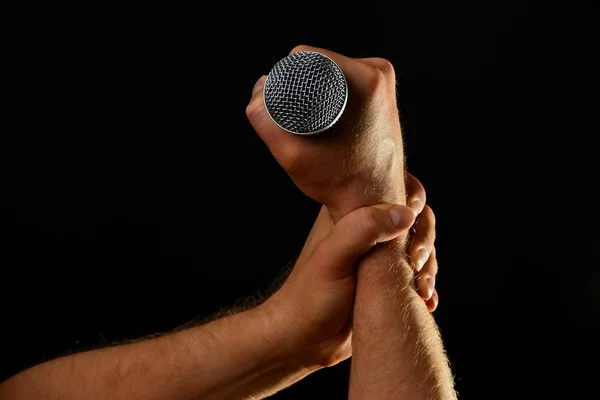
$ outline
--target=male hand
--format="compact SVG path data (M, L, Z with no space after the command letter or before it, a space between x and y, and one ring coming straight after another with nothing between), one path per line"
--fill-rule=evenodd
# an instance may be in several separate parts
M433 287L421 286L428 281L425 277L434 277L437 272L437 262L433 248L435 233L435 221L433 213L425 203L425 189L415 177L407 174L408 197L412 204L421 204L418 210L398 205L398 210L402 212L403 225L395 230L389 223L389 216L380 210L392 205L382 205L358 209L345 217L335 226L325 207L322 207L293 270L281 289L264 304L272 320L276 321L276 331L294 346L288 350L292 353L309 349L310 362L315 362L320 366L331 366L351 356L352 311L356 284L355 266L362 255L366 254L375 243L391 239L407 231L410 226L414 227L411 244L408 253L413 260L417 287L429 310L434 311L438 303L438 295ZM424 261L418 261L420 256L424 257ZM425 252L418 251L425 248Z
M292 52L315 51L326 55L335 61L345 74L349 89L347 108L341 118L332 129L316 135L294 135L279 128L268 115L265 108L262 88L266 79L264 76L256 83L251 101L245 110L250 122L276 159L302 191L311 198L326 206L335 222L352 210L364 206L382 203L405 204L403 152L402 140L396 101L394 69L387 60L376 58L353 59L325 50L299 45Z
M408 260L415 273L415 285L421 297L425 301L430 312L435 311L439 302L438 292L435 288L435 279L438 267L434 243L435 239L435 216L432 210L426 203L426 192L420 181L410 173L406 173L406 182L407 202L417 217L411 233L409 237ZM331 233L334 224L325 206L323 206L307 238L304 246L298 258L297 263L303 263L312 253L316 245Z
M305 360L306 364L319 368L333 365L351 356L352 312L356 287L356 265L359 259L378 243L389 241L408 231L415 221L415 215L412 209L403 205L381 204L370 207L359 208L341 219L335 226L331 226L329 234L313 246L311 251L306 249L282 287L259 307L266 314L268 340L280 343L284 353L291 357L299 357Z

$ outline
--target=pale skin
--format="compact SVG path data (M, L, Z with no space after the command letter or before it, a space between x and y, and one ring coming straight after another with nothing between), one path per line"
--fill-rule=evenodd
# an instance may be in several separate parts
M273 155L299 188L307 195L325 205L334 223L357 208L382 203L406 204L403 145L396 101L396 82L393 66L385 59L352 59L330 51L299 45L291 52L312 51L323 53L335 61L344 72L349 86L349 101L344 115L333 129L318 135L291 135L281 130L267 115L261 90L257 89L247 109L248 118L256 131ZM338 277L356 281L352 345L353 357L350 384L350 399L452 399L456 397L452 377L436 325L423 302L413 288L413 275L408 258L405 254L406 234L379 246L360 262L356 276ZM422 276L428 294L432 292L433 276Z
M435 233L433 212L425 205L425 194L417 180L409 178L407 187L410 209L405 206L404 172L391 167L402 167L401 143L394 142L395 124L367 114L361 101L348 104L363 117L354 132L367 132L354 142L339 139L310 148L313 154L307 153L304 144L295 147L275 136L265 139L271 133L268 126L260 123L260 110L253 107L262 94L258 87L247 110L251 122L281 164L304 192L324 204L294 269L280 290L258 307L211 323L138 343L81 353L44 363L18 374L0 385L0 399L23 399L36 398L59 399L252 399L265 397L295 382L313 371L336 364L354 354L350 392L351 398L447 398L443 383L444 361L440 344L435 342L437 332L431 319L421 313L436 308L438 300L437 293L426 277L436 277L437 265L433 243ZM325 178L312 176L310 167L323 159L323 151L342 161L342 154L362 169ZM401 249L416 213L419 219L407 257ZM391 243L386 247L379 247L362 261L357 276L355 264L377 242ZM386 103L372 106L393 116L392 107L385 102L390 96L370 96ZM394 202L401 218L399 226L393 227L388 210ZM395 338L373 335L371 342L365 332L366 325L373 332L388 330ZM415 271L410 269L408 259L418 271L416 279L419 296L411 285ZM400 317L405 321L411 318L411 332L406 332L406 324L398 324L393 320ZM368 166L369 160L382 154L389 156ZM346 64L343 68L348 78L354 75ZM375 135L367 129L375 126L382 130ZM370 280L363 277L366 268L372 271ZM354 126L344 118L338 126ZM349 79L352 91L356 90L356 80ZM365 355L361 348L373 351L373 357ZM376 290L387 290L387 296L379 296ZM388 143L382 147L377 144L378 139ZM283 151L276 150L280 139ZM359 100L363 94L352 98Z

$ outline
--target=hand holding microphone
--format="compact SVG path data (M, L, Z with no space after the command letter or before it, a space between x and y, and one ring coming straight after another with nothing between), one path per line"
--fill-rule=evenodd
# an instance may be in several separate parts
M396 102L394 69L387 60L375 58L353 59L325 50L302 46L298 46L274 68L268 80L264 77L257 82L257 89L245 111L253 127L294 182L306 195L327 206L335 222L348 213L360 207L382 203L405 204L403 149L401 132ZM322 54L327 57L317 57L314 53ZM285 75L286 71L291 71L292 75ZM343 92L346 82L347 92Z

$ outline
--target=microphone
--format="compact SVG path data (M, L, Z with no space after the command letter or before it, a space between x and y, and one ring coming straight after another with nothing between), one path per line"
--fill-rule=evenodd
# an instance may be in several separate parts
M264 103L268 114L279 127L288 132L300 135L308 135L320 133L330 128L339 120L346 106L348 95L348 89L346 80L342 71L336 63L328 57L320 53L309 51L304 51L289 55L278 62L269 73L264 88Z

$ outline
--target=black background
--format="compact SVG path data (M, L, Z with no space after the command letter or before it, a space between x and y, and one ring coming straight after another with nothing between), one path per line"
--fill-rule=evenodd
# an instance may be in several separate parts
M32 6L30 31L22 44L28 68L16 96L16 189L7 194L15 203L16 224L6 243L16 260L3 279L5 303L2 378L43 360L96 345L170 329L195 317L205 317L243 297L264 290L300 249L318 210L318 205L301 195L248 124L244 112L255 80L299 43L320 46L354 57L381 56L395 64L408 169L422 181L437 217L440 307L435 313L455 372L458 391L464 399L574 397L589 393L594 384L600 327L598 248L600 244L595 130L596 94L592 62L598 47L592 39L593 10L591 2L464 1L449 2L266 3L250 2L135 4L81 3L69 5L50 2ZM279 399L346 398L348 362L315 374L273 397Z

